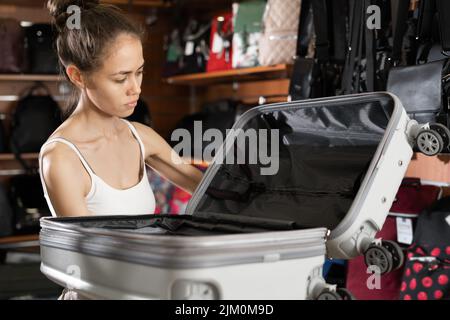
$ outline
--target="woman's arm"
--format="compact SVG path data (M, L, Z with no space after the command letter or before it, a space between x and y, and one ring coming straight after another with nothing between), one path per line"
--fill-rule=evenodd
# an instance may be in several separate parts
M148 165L173 183L191 194L193 193L203 177L203 174L200 170L193 166L184 162L165 140L151 128L136 122L132 123L138 130L143 141L146 152L145 158Z
M84 197L85 197L87 187L86 180L90 178L83 175L84 170L81 163L73 151L69 150L66 146L60 145L52 144L43 149L42 164L43 176L50 199L57 216L86 216L91 215L86 206ZM87 171L84 175L88 176Z

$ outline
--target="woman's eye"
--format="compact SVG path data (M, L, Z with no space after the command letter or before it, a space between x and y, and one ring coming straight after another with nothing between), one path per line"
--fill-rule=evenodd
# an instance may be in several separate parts
M142 76L144 73L144 71L138 71L137 74L138 76Z
M124 83L126 79L126 78L122 79L119 79L115 80L115 82L120 83Z

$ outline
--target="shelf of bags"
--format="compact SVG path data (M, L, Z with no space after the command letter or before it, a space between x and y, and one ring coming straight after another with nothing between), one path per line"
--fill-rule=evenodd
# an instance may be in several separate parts
M0 153L0 161L7 161L16 160L15 155L11 153L3 153L5 154ZM39 155L39 153L24 153L20 156L25 160L37 160Z
M39 235L37 234L33 234L31 235L20 235L16 236L0 237L0 249L8 249L17 248L32 247L39 246Z
M62 77L59 75L50 75L28 74L0 74L0 81L49 81L53 81L57 82L62 80Z
M99 2L117 5L129 5L145 7L162 8L167 8L172 6L172 5L171 1L157 0L103 0Z
M197 73L195 74L179 75L171 77L165 79L166 83L178 85L207 85L219 83L236 82L280 78L288 78L292 69L292 65L281 64L270 66L262 66L247 68L243 68L220 71Z

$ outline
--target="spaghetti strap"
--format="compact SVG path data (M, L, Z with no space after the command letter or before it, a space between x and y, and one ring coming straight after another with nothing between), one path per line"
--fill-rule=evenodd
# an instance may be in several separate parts
M141 155L143 163L145 164L145 148L143 143L136 129L133 124L132 124L128 121L124 119L120 119L122 120L128 125L133 134L137 140L140 146L141 150Z
M58 138L52 138L42 145L41 150L39 157L40 168L41 167L42 167L41 163L42 155L42 149L47 145L54 142L60 142L70 147L77 155L85 168L88 172L91 177L96 174L94 172L82 155L78 148L72 143L66 139L61 137L56 137Z

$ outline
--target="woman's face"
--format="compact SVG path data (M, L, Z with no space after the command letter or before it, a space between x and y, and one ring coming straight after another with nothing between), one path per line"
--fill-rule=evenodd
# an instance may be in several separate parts
M141 90L144 62L142 45L140 39L134 36L126 34L120 34L106 51L102 67L89 75L86 84L86 94L96 107L108 115L117 116L123 118L132 114L137 103Z

